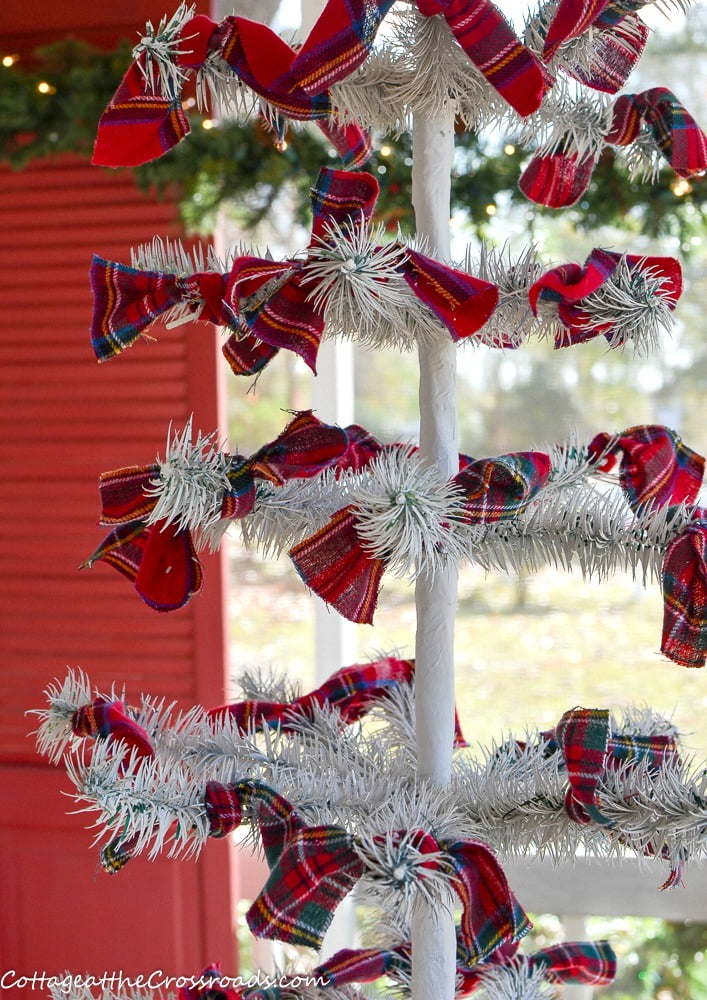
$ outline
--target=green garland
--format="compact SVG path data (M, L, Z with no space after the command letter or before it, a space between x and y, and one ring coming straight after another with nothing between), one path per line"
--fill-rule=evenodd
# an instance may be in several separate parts
M190 231L211 231L218 208L227 203L237 205L239 220L248 229L258 224L286 183L298 193L298 215L306 221L309 183L324 162L333 162L331 149L314 129L297 127L290 130L285 151L276 150L272 137L261 122L229 123L207 128L202 117L193 115L191 137L163 157L134 171L141 187L162 196L175 191L185 224ZM130 45L125 41L114 52L104 52L76 39L69 38L38 50L27 68L22 61L0 66L0 161L20 169L32 161L65 152L90 156L99 116L112 96L130 60ZM598 164L588 191L578 204L564 213L578 229L589 230L605 225L626 226L650 236L673 235L688 249L690 237L703 229L707 220L707 187L703 178L680 186L674 174L666 169L654 186L633 183L608 149ZM500 151L476 134L459 132L453 178L453 210L462 212L478 235L484 236L498 204L522 205L531 231L536 220L554 212L528 203L516 186L526 155L509 145ZM366 168L377 176L381 185L377 217L390 229L414 230L414 220L405 194L410 188L411 143L408 135L382 140Z

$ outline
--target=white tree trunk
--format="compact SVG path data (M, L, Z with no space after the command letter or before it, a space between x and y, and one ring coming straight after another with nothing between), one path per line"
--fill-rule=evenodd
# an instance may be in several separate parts
M454 730L454 627L457 598L457 565L451 565L433 577L423 572L418 577L415 591L417 616L416 653L416 720L418 772L421 777L443 785L450 780ZM415 116L413 123L413 169L412 193L417 232L428 239L431 254L445 261L450 257L449 227L451 171L454 143L453 116L451 112L435 120ZM449 339L419 349L420 377L420 455L438 466L447 479L458 471L456 404L456 362L454 342ZM453 912L444 908L435 910L420 901L412 922L412 1000L452 1000L454 995L456 947Z

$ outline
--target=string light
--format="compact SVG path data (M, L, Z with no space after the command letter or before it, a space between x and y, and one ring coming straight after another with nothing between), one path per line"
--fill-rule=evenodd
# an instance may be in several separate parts
M507 155L511 156L517 151L514 145L508 142L504 147L503 151Z
M496 204L490 203L485 206L485 211L488 216L493 216L497 213L497 209Z
M16 54L6 54L2 59L2 65L7 68L11 67L19 60L19 56Z
M392 147L389 145L382 145L380 149L380 155L383 157L387 157L391 155L392 151Z
M202 128L206 130L210 130L216 128L216 121L207 118L202 121Z
M56 88L48 82L44 81L40 81L37 85L37 89L39 93L46 95L56 94Z
M671 185L671 189L677 197L682 197L690 193L693 189L691 184L684 178L678 178Z

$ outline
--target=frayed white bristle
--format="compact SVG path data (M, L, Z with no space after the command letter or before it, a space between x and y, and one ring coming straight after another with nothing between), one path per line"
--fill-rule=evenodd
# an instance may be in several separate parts
M77 710L92 701L93 691L88 677L82 670L70 671L61 685L54 681L45 691L49 704L49 709L31 710L29 714L35 714L41 721L36 733L37 752L48 757L52 764L56 764L67 749L82 739L72 732L72 718Z
M199 432L192 442L192 423L191 418L181 433L175 432L168 444L165 461L158 460L159 468L158 477L146 491L148 495L156 498L156 504L149 516L150 523L161 521L177 524L180 529L206 529L220 520L223 497L230 487L227 472L231 458L218 448L217 432L204 436Z
M179 37L185 23L195 15L196 5L188 6L184 1L170 18L162 17L156 29L151 21L147 21L145 33L133 50L133 58L137 60L144 55L144 67L138 62L144 74L148 93L155 94L168 99L178 98L182 87L189 74L176 63L176 56L189 52L189 37Z
M557 325L553 318L534 317L527 297L530 289L544 272L544 265L538 260L536 248L532 245L523 249L515 258L507 245L499 249L490 247L486 243L482 243L478 260L467 250L464 267L467 272L495 285L499 293L498 304L488 321L477 333L475 338L492 347L507 346L518 347L533 333L539 336L554 335Z

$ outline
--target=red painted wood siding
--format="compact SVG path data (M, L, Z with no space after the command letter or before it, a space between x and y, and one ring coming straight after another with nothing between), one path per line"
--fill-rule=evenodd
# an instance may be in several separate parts
M222 702L225 685L224 574L222 556L205 556L206 580L202 596L180 611L162 616L143 605L127 580L105 565L78 572L78 566L97 546L105 532L97 526L99 472L125 465L152 462L164 446L170 419L179 427L193 412L195 425L209 431L220 424L223 368L218 334L206 324L159 331L157 344L141 343L113 362L98 366L87 339L91 300L87 274L92 252L129 263L129 248L156 235L179 235L174 205L153 203L138 192L128 171L104 172L70 157L15 173L0 167L0 400L0 724L0 778L3 805L0 822L0 973L119 971L132 976L161 969L174 974L190 974L218 958L228 972L236 969L235 921L236 877L230 846L216 843L197 863L133 861L116 879L96 872L96 850L91 848L90 816L68 816L67 777L36 757L27 709L42 706L44 687L69 666L84 668L101 690L125 682L128 699L146 690L189 704ZM65 5L47 4L48 18L75 13ZM127 12L133 31L144 16ZM35 5L30 13L35 25L43 22Z

